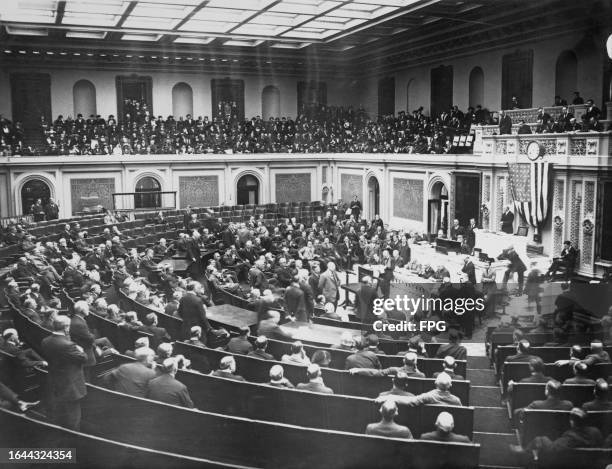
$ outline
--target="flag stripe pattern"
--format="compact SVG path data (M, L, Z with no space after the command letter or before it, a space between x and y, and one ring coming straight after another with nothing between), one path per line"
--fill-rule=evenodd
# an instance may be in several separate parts
M529 163L508 163L509 180L511 192L514 202L516 212L528 222L532 227L539 228L543 225L548 214L549 200L549 185L550 163L546 162L531 162Z

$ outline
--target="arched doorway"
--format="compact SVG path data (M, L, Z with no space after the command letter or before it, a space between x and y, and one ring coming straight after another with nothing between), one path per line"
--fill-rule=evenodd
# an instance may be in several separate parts
M484 76L483 71L481 67L477 66L472 69L469 76L469 105L475 108L478 105L483 105L484 97Z
M259 204L259 182L257 178L252 175L248 174L243 176L238 180L237 185L237 205Z
M272 118L280 117L280 90L275 86L271 85L265 87L262 92L262 118L265 120Z
M378 214L380 215L380 188L378 180L375 176L371 176L368 181L368 211L367 215L369 220L373 220L375 215Z
M30 209L37 199L41 199L44 207L47 204L51 196L51 191L49 185L41 179L30 179L23 185L21 190L22 212L25 215L30 213Z
M89 116L97 114L96 107L96 90L94 84L87 80L83 79L75 82L73 89L73 95L74 117L76 118L78 114L82 114L84 118L88 118Z
M193 92L191 86L183 82L180 82L175 85L172 90L172 102L174 118L178 120L181 117L193 114Z
M555 87L555 95L559 96L569 102L577 88L577 58L575 53L570 50L566 50L559 55L556 64Z
M135 190L136 194L134 196L134 206L136 209L149 208L156 208L161 207L161 185L157 179L149 176L141 178L137 183Z
M442 181L439 181L434 183L431 188L429 200L428 223L429 234L436 237L438 232L441 228L446 235L448 226L448 208L449 204L448 195L448 190Z

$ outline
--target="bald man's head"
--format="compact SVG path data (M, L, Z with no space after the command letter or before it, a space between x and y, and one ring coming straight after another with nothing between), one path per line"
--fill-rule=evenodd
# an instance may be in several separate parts
M451 413L445 412L441 412L438 416L436 420L435 424L438 429L439 430L444 433L449 433L453 430L454 426L454 419Z
M452 384L452 380L450 376L446 373L442 371L437 377L435 381L436 388L442 391L447 391L451 388Z
M380 406L380 411L382 418L386 421L392 421L394 417L398 414L398 408L396 402L392 400L387 400Z

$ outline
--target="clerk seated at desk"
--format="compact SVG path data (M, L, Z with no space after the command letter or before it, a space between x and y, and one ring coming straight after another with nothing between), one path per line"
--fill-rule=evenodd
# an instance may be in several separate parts
M460 226L458 218L453 220L453 225L450 229L450 236L452 240L458 240L458 236L460 235L463 237L465 234L465 228L461 226Z
M552 264L546 274L547 279L553 279L558 269L561 267L565 268L566 272L566 276L569 278L574 268L576 262L577 256L577 250L574 248L569 240L564 241L564 247L561 253L560 257L554 258Z

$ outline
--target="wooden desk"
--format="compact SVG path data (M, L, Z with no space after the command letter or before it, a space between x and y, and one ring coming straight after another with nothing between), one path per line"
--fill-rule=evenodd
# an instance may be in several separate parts
M207 308L207 318L217 323L235 328L239 328L245 326L251 327L258 323L258 316L257 312L248 310L227 304L223 304L210 307Z
M163 259L161 262L157 264L157 268L161 271L164 265L169 265L173 267L174 271L178 274L187 272L189 267L191 263L184 259L179 259L172 258L168 259Z
M283 330L292 335L293 339L313 344L322 345L338 345L341 341L341 336L345 333L352 335L359 335L359 331L352 329L316 324L307 323L295 321L284 324L281 327Z

